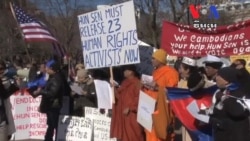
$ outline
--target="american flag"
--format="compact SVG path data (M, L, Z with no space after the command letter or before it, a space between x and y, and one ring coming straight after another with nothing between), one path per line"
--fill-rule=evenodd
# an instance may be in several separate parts
M35 18L26 13L26 12L19 7L13 4L13 11L16 17L17 22L18 22L23 34L24 40L27 42L51 42L53 46L55 53L62 57L65 55L65 49L61 47L58 41L51 33L42 22L41 22Z

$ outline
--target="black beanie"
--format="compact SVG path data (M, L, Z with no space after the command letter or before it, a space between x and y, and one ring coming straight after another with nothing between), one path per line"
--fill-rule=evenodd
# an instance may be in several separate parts
M220 69L222 67L223 63L221 62L205 62L205 66L209 66L215 69Z
M205 82L204 77L199 72L195 72L191 74L190 73L190 77L189 75L187 82L187 85L190 90L191 91L195 91L199 89L204 86Z
M239 74L238 70L232 67L223 67L225 68L221 68L218 72L217 74L223 78L225 80L230 83L237 83L238 81L238 74Z

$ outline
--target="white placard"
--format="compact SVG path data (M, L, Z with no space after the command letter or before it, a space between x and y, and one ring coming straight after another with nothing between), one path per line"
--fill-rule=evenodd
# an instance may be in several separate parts
M209 116L207 115L197 113L200 111L200 110L198 106L196 101L194 100L186 107L189 112L194 118L206 123L210 122L209 121Z
M112 90L110 85L107 81L99 80L94 80L95 87L97 96L98 104L98 108L107 109L112 109L112 101L113 97Z
M85 107L85 117L86 117L90 118L93 122L93 133L94 131L93 141L116 141L116 139L112 138L110 138L110 129L111 119L112 118L108 117L108 109L107 111L106 109L104 114L102 114L99 112L100 110L96 108L93 108Z
M156 100L146 94L142 91L140 91L139 101L138 108L137 119L138 123L140 123L143 127L149 131L153 130L152 129L153 120L152 119L152 115L154 111L156 102Z
M69 116L60 116L59 119L58 128L57 141L91 141L92 133L92 122L90 118L79 117Z
M83 49L83 55L85 67L86 69L107 67L114 66L118 66L128 64L133 64L140 63L140 62L137 33L136 26L135 18L134 5L133 1L129 1L124 3L107 7L85 14L79 15L78 20L79 27L81 40L81 46Z
M40 104L41 98L41 96L35 99L29 95L25 94L26 95L14 95L10 97L10 99L12 106L12 111L15 125L16 129L15 136L15 140L23 140L36 139L43 140L46 132L47 126L46 121L47 123L47 119L45 114L41 114L38 110Z

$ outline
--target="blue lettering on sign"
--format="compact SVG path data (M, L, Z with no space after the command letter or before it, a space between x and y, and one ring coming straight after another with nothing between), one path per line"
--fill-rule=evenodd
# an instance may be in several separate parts
M105 14L107 20L109 18L113 18L117 17L122 16L122 9L123 5L118 5L120 6L113 7L105 10Z
M85 27L80 27L80 33L81 37L89 37L102 34L106 34L105 30L104 32L105 25L104 27L104 22L99 22L101 23L96 23L84 26Z
M131 49L125 50L124 63L128 63L137 62L139 61L139 48L135 48L137 49Z
M82 42L82 47L84 51L87 51L97 49L101 49L102 47L102 41L101 37L96 37L91 39L83 41Z
M108 22L109 28L108 33L111 33L119 31L121 29L121 25L119 21L119 18L115 18L117 19L109 20ZM113 29L114 28L116 29Z
M89 24L89 16L87 15L83 15L78 17L78 21L80 25L83 24Z
M97 11L92 13L91 12L90 16L92 19L91 23L99 22L103 21L102 15L101 11Z
M108 67L112 65L119 65L121 62L121 56L120 54L122 50L120 49L110 49L106 50L100 50L89 52L86 54L85 55L85 62L86 66L91 67Z
M120 48L124 46L138 45L137 44L138 40L137 39L137 31L135 30L129 30L131 31L123 32L119 32L115 34L107 35L107 47L110 48Z

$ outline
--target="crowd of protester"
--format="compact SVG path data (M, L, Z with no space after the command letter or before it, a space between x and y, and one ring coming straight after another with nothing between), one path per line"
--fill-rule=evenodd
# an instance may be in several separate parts
M246 61L242 59L238 59L232 62L231 66L225 66L219 57L208 55L203 63L205 67L198 67L196 58L183 57L177 61L175 67L168 66L166 58L167 54L163 49L158 49L152 55L152 64L155 69L152 74L154 82L148 83L141 82L141 73L137 69L135 65L126 65L114 68L114 77L115 81L110 80L110 75L108 69L97 69L89 70L85 69L84 64L75 64L74 70L76 75L71 75L71 68L67 62L62 63L57 59L53 58L43 62L29 63L25 64L20 61L12 62L0 61L0 137L1 141L7 141L15 131L14 123L11 111L10 96L16 91L22 89L27 89L34 98L42 96L39 112L46 114L48 126L45 137L45 141L53 141L54 130L57 131L58 121L63 105L63 97L69 97L69 110L67 114L81 117L85 117L84 107L98 107L98 101L94 81L96 79L107 81L115 91L115 102L110 110L111 124L110 137L116 138L120 141L174 141L178 130L174 127L178 120L172 110L167 97L167 87L173 87L187 89L195 94L203 89L213 86L217 86L218 90L214 94L211 107L201 110L200 113L210 116L208 125L212 127L212 136L214 141L246 141L250 140L250 134L249 111L241 98L250 98L250 75L246 68ZM139 94L141 90L156 101L155 112L152 114L153 124L152 132L145 129L137 122L137 109L139 101ZM183 126L181 127L182 141L200 140L193 138L188 129ZM79 85L83 90L78 94L71 91L70 85Z

